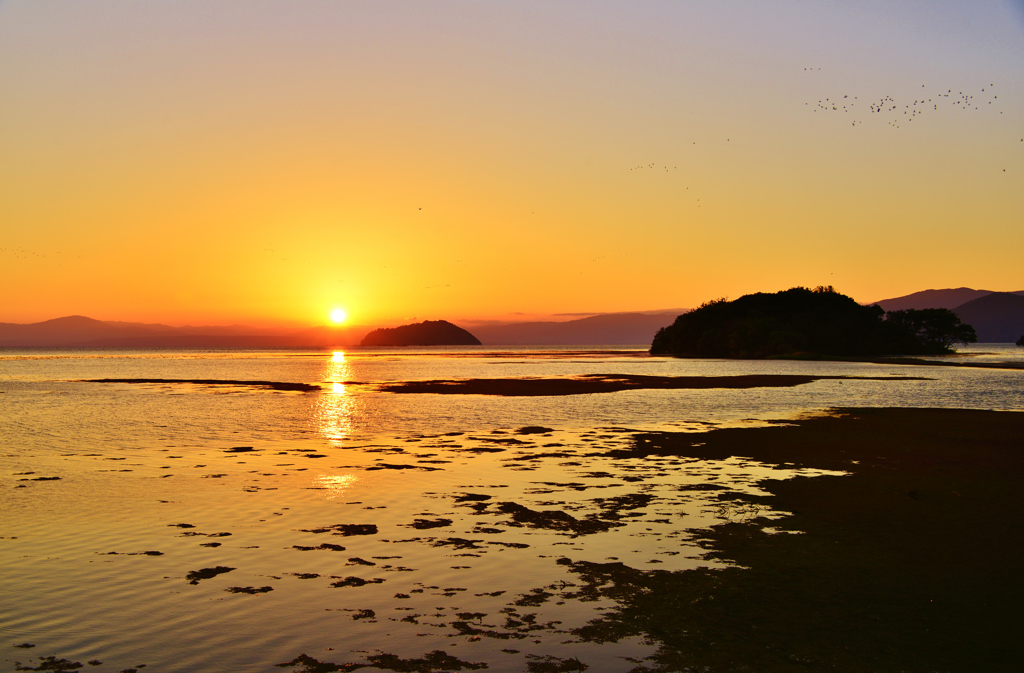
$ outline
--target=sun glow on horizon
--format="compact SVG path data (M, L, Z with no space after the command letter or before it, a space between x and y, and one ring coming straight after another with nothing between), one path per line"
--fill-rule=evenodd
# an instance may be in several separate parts
M0 162L0 323L33 323L76 314L102 320L176 325L244 325L275 330L320 328L333 344L356 342L364 327L405 324L407 315L506 322L562 313L612 313L695 307L712 298L829 284L865 303L931 288L1020 289L1019 251L1024 248L1024 70L1020 66L1022 1L970 3L863 3L762 3L597 3L580 13L554 3L266 3L240 23L243 2L189 3L51 3L0 0L0 140L4 161ZM977 222L978 235L960 236L966 221ZM893 250L921 250L892 264Z

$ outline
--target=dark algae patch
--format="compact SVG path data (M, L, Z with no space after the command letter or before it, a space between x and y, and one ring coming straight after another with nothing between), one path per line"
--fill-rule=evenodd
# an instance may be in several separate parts
M349 563L357 565L372 566L378 565L374 562L363 559L359 557L352 557L348 559Z
M248 586L244 587L236 586L225 589L226 592L237 594L246 594L253 595L267 593L274 590L273 587L268 585L269 586L256 587Z
M387 671L418 673L432 673L438 671L480 670L488 668L485 663L474 663L461 660L441 650L436 650L416 659L404 659L392 654L380 654L369 656L365 663L347 663L337 664L329 662L321 662L304 654L289 662L277 664L278 668L301 667L295 669L297 673L327 673L335 671L352 671L362 668L371 667Z
M582 641L609 642L640 635L659 643L659 651L637 671L1016 671L1024 657L1024 577L1024 541L1020 489L1024 472L1024 413L915 409L854 409L829 417L802 420L788 426L719 429L700 435L660 433L638 435L631 450L617 453L634 457L681 456L714 459L742 456L765 462L846 471L846 476L820 476L761 482L769 496L729 495L755 506L793 513L770 522L753 517L705 529L700 540L708 558L734 563L737 567L680 571L638 570L618 562L558 561L578 576L578 585L560 593L563 599L612 601L616 606L573 632Z
M380 463L364 468L367 471L386 470L407 470L405 469L428 471L437 471L442 468L429 467L420 465L399 464Z
M329 532L336 535L346 536L365 535L372 535L377 534L379 528L374 524L337 524L335 525L312 529L301 529L301 532L320 534Z
M331 586L336 588L351 587L360 587L369 584L378 584L384 582L382 578L377 578L368 580L353 576L349 576L347 577L338 579L338 581L331 583Z
M542 434L546 433L553 432L553 429L541 426L525 426L516 430L516 434L524 435L525 434Z
M309 546L293 545L292 548L302 551L324 550L331 551L345 551L346 549L344 546L327 543L315 546Z
M456 496L454 500L456 503L467 502L482 502L491 499L493 496L483 494L465 493L464 494Z
M15 662L15 671L47 671L56 672L77 670L83 667L82 663L52 656L39 657L39 662L37 666L33 666L19 662Z
M444 518L430 519L421 519L414 519L413 523L407 525L410 527L420 530L451 526L454 520Z
M184 579L189 580L189 584L198 584L200 580L210 579L220 574L229 572L236 569L232 567L220 566L205 568L187 573Z
M614 522L604 521L594 518L578 519L561 510L532 510L522 505L512 502L503 502L496 505L497 511L513 516L511 525L568 532L577 535L584 535L602 532L622 524Z
M549 655L545 656L526 654L527 662L527 671L530 673L561 673L573 671L581 671L586 670L588 666L575 657L573 658L564 659Z

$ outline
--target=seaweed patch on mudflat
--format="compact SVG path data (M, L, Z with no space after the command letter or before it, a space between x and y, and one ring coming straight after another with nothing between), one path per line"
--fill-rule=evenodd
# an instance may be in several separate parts
M198 584L200 580L210 579L220 574L231 572L237 568L222 566L216 566L188 572L184 578L194 585Z
M209 386L224 386L260 388L281 391L314 392L322 390L321 386L313 384L301 383L252 380L204 379L173 379L151 378L105 378L101 379L84 379L80 382L91 383L117 383L140 384L189 384Z
M557 396L614 392L645 389L742 389L766 387L793 387L821 380L854 380L897 381L930 380L922 377L896 377L785 375L688 376L659 376L620 374L590 374L571 377L529 377L447 380L408 381L379 384L379 391L394 393L473 394L499 396Z

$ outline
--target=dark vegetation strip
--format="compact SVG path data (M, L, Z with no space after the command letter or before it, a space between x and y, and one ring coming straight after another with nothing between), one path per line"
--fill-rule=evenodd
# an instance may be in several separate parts
M1024 474L1024 413L969 410L903 409L851 409L837 416L802 420L787 426L718 429L702 434L639 433L630 449L610 452L617 457L680 456L710 459L743 456L766 462L847 471L845 476L802 477L759 484L771 495L757 496L721 491L723 502L748 512L702 532L699 541L709 557L741 566L676 572L638 570L620 563L561 560L582 582L562 599L612 600L617 606L573 633L583 641L608 642L641 635L660 643L659 651L644 671L1012 671L1024 660L1024 574L1024 532L1020 488ZM775 522L755 518L765 507L793 514ZM768 535L765 525L784 532Z
M204 379L169 379L147 378L105 378L103 379L87 379L82 382L109 383L160 384L192 384L216 386L241 386L263 388L285 391L313 392L323 390L320 386L313 384L284 382L244 380Z
M412 381L381 384L378 388L385 392L402 393L472 394L506 396L550 396L603 393L640 389L742 389L760 387L792 387L820 380L878 380L891 381L928 380L917 377L878 377L787 375L691 376L655 376L616 374L595 374L575 377L557 378L510 378Z

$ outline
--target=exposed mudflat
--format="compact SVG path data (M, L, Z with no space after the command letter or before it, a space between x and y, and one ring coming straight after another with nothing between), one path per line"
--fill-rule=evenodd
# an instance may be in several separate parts
M380 384L379 389L385 392L416 394L428 393L443 394L514 396L554 396L617 392L627 390L657 389L664 390L743 389L766 387L793 387L821 380L852 380L901 381L928 380L920 377L905 376L893 377L788 375L686 376L661 376L614 374L589 374L572 377L535 377L409 381Z
M97 383L159 384L190 384L206 386L224 386L262 388L271 390L286 391L311 392L318 391L322 389L319 385L303 383L272 381L212 379L174 379L152 378L104 378L100 379L83 379L82 382Z

